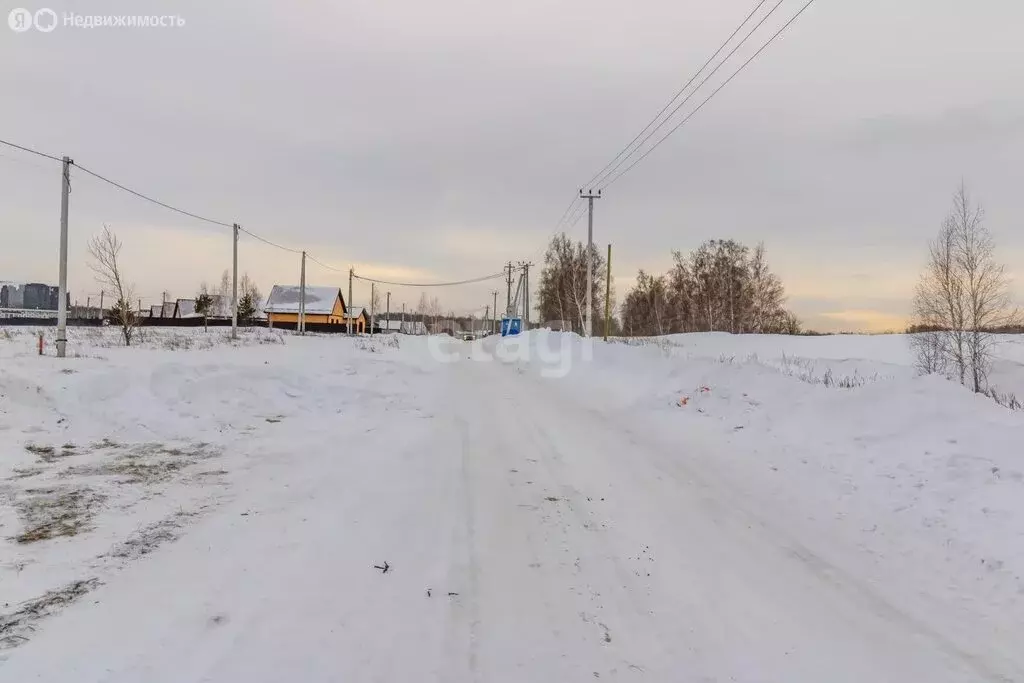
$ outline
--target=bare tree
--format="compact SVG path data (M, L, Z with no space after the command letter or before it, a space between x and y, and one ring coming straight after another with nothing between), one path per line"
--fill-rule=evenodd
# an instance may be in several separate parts
M1009 280L1002 265L996 262L994 241L985 225L983 208L973 203L965 187L961 186L954 197L953 206L929 250L929 261L914 296L915 334L910 338L918 369L923 372L937 372L949 375L976 392L987 390L987 379L994 355L995 337L993 331L1017 323L1020 317L1011 304Z
M569 323L571 329L582 334L585 328L586 311L587 247L583 242L571 240L564 232L552 237L548 246L537 292L537 310L541 320L548 321L557 320ZM593 281L591 318L594 323L595 334L603 328L606 287L606 258L595 244L590 254L593 264Z
M130 346L135 330L139 323L139 317L131 306L134 295L133 287L125 281L121 268L120 257L122 243L108 226L104 224L103 233L90 239L88 247L92 261L89 266L94 272L98 283L112 291L116 299L110 310L112 319L121 327L123 338L126 346Z

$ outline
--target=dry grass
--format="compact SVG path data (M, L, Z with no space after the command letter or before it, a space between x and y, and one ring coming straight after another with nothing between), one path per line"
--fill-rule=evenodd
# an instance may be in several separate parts
M60 459L76 455L76 446L71 443L64 444L59 452L55 446L29 443L24 447L27 451L38 456L39 460L46 463L52 463Z
M124 559L136 559L151 553L164 543L176 540L180 535L180 530L187 524L188 520L195 517L199 512L186 511L182 510L164 519L140 529L123 542L118 544L110 551L109 556Z
M74 536L91 528L91 521L105 497L87 487L71 488L52 487L27 489L15 499L14 506L25 529L12 539L17 543L24 544L57 538Z
M40 475L45 471L44 468L34 467L32 468L13 468L12 475L7 479L10 481L28 478Z
M63 477L86 476L115 476L121 478L121 483L152 484L161 482L170 478L177 472L201 460L211 457L216 454L204 443L190 445L186 448L168 447L159 443L145 443L123 449L121 454L99 463L71 466L62 471L59 476ZM106 439L101 447L108 448L123 448Z
M45 617L51 615L80 598L100 585L99 579L94 578L73 582L57 590L49 591L40 597L21 604L19 608L13 612L0 615L0 649L9 649L17 646L28 640L27 635L35 631L35 623Z

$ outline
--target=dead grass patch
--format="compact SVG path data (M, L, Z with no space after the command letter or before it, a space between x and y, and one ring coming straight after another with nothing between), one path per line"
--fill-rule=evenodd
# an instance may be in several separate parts
M59 451L55 446L30 443L24 447L28 452L32 453L38 457L40 461L47 463L52 463L60 459L76 455L76 448L75 444L69 443L63 445Z
M28 641L28 635L35 631L35 625L40 619L53 614L77 600L101 584L97 578L75 581L59 589L49 591L40 597L21 604L16 611L0 615L0 649L10 649Z
M15 480L33 477L43 473L45 470L39 467L33 467L31 468L14 468L11 475L7 480Z
M211 457L215 454L206 443L193 444L186 447L170 447L157 443L145 443L133 446L106 461L69 467L62 471L59 476L63 477L84 476L109 476L120 477L120 483L151 484L165 481L181 470L201 460Z
M73 488L50 487L50 488L28 488L14 500L14 506L24 526L24 531L11 539L20 544L26 544L61 537L74 536L91 528L91 521L105 497L87 487Z
M164 519L144 527L135 532L123 542L118 544L110 551L109 556L124 559L137 559L151 553L164 543L174 541L181 535L180 530L187 524L188 520L197 516L197 512L182 510Z

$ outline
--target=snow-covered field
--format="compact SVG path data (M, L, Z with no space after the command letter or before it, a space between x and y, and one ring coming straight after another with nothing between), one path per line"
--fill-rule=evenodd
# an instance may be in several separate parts
M68 360L37 356L33 330L0 328L0 681L162 682L235 681L814 681L1024 681L1024 417L941 379L915 377L904 336L767 337L708 334L597 343L590 349L576 336L536 332L515 340L466 343L404 336L370 340L246 331L232 344L224 332L148 330L140 348L119 348L114 330L72 330ZM1024 396L1024 338L1005 337L993 378L1000 390Z

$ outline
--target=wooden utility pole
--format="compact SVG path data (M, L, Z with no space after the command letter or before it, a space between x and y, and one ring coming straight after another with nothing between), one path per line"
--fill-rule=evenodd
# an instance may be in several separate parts
M391 293L389 290L386 294L386 324L390 333L390 299Z

